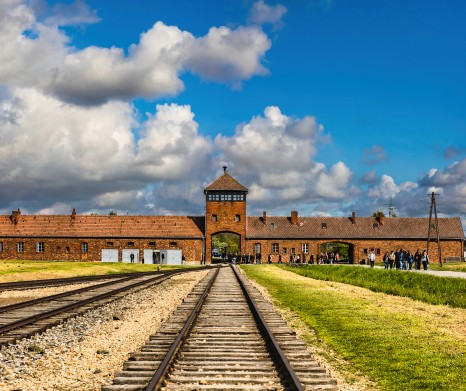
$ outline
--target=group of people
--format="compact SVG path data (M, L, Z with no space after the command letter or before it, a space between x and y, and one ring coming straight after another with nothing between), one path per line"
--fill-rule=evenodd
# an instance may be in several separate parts
M429 262L429 257L426 250L421 251L418 249L414 254L407 250L399 249L395 251L386 252L383 257L384 268L386 269L409 270L413 269L420 270L422 264L423 270L427 270ZM369 261L371 267L373 267L375 262L375 256L374 251L371 251L368 257Z

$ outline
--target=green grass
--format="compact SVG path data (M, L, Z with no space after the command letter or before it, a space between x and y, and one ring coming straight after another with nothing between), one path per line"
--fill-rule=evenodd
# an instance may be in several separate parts
M321 280L345 283L366 288L376 292L381 292L398 296L408 297L417 300L431 304L442 304L460 308L466 308L466 279L458 278L440 277L419 273L373 268L375 269L352 266L324 265L313 265L298 267L291 267L283 265L277 265L277 267L308 277Z
M292 310L308 327L317 333L317 341L321 341L352 366L353 373L360 372L367 375L384 391L415 390L466 390L464 371L466 367L466 347L463 339L458 342L454 332L438 329L436 325L437 316L420 310L400 313L390 308L390 300L381 300L380 296L374 295L373 299L363 298L349 290L343 295L338 289L332 289L332 282L328 283L294 277L293 275L270 265L261 266L243 266L245 272L268 290L277 306ZM444 307L446 311L456 314L464 310ZM413 301L409 299L396 299L406 301L406 306L414 306Z
M441 268L436 264L430 261L429 265L429 269L443 271L451 271L462 272L466 272L466 262L443 263Z
M136 272L153 271L157 270L158 265L163 270L177 268L180 266L145 264L117 263L85 262L57 262L29 261L0 261L0 282L13 281L18 281L53 278L70 277L93 275L99 275Z

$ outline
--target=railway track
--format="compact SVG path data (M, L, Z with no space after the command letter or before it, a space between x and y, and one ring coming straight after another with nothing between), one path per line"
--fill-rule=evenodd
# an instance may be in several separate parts
M164 325L157 334L153 336L139 352L132 353L121 372L116 373L111 385L102 386L102 391L198 390L337 390L336 383L312 357L303 341L298 340L286 323L250 284L245 278L240 276L234 267L219 267L216 272L212 271L204 278Z
M59 294L22 302L0 307L0 346L11 343L15 343L19 340L44 331L70 318L75 316L134 291L150 286L162 283L173 275L195 271L191 269L160 272L156 274L135 275L65 292Z
M78 277L60 278L36 280L17 281L13 282L0 283L0 291L11 290L24 290L45 287L52 287L66 285L78 284L104 280L114 280L123 278L140 276L145 275L153 275L160 274L159 270L152 272L124 273L102 275L82 276Z

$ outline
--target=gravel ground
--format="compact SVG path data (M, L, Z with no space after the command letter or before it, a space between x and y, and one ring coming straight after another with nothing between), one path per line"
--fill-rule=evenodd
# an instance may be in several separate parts
M115 371L120 370L131 352L138 350L171 314L189 293L198 281L206 275L209 271L202 271L174 277L165 283L133 294L77 317L34 337L21 341L17 344L2 348L0 352L0 390L34 391L51 390L100 390L102 384L110 384Z
M89 286L96 285L103 282L98 280L98 282L94 282L61 286L57 287L49 287L33 289L21 290L6 290L0 292L0 306L4 306L9 304L35 299L41 297L48 296L64 292L82 288Z

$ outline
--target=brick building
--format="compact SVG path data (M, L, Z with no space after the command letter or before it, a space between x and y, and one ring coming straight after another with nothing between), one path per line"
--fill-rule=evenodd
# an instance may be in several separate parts
M298 255L307 261L312 256L316 257L327 244L343 244L348 248L350 261L366 260L369 250L374 249L380 260L383 253L400 248L411 251L426 248L429 225L427 218L387 218L380 214L378 218L357 216L354 212L350 217L299 217L297 211L292 211L289 217L267 216L266 211L260 216L247 216L247 189L232 177L224 166L224 173L203 190L206 197L206 216L103 216L79 215L74 211L69 215L24 215L18 210L9 215L0 215L0 259L66 260L73 261L112 261L129 262L129 255L134 253L138 262L152 263L152 253L164 249L181 249L187 262L199 262L205 259L209 264L212 253L212 238L219 233L229 233L237 237L239 250L242 254L262 254L263 262L270 255L273 262L277 262L280 254L285 262L290 254ZM464 234L460 218L440 218L438 222L442 260L462 260L464 252ZM432 260L438 259L436 242L430 244L430 256ZM430 226L432 237L436 227Z

